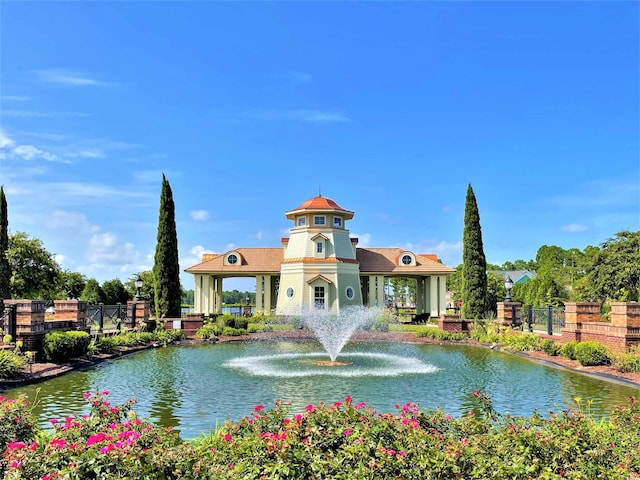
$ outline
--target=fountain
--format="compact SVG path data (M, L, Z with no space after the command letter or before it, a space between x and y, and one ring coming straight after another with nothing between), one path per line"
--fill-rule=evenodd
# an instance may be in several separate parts
M382 316L382 310L358 306L344 308L341 312L337 313L332 312L322 309L314 309L303 312L302 319L303 324L311 330L323 346L330 358L330 361L318 361L317 364L327 366L345 366L348 362L337 362L336 359L343 348L357 329L367 325L372 325L375 319Z

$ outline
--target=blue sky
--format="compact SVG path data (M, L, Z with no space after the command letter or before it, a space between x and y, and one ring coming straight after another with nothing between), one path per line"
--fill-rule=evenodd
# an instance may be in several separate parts
M0 181L7 195L10 229L41 239L63 267L103 281L117 277L124 281L153 264L162 171L173 189L182 269L198 262L202 252L223 252L235 247L277 247L291 226L283 214L320 192L356 214L347 226L363 247L401 246L417 253L436 253L451 267L461 262L465 192L471 182L478 201L486 256L490 263L533 258L542 244L578 249L601 243L622 229L640 229L639 3L628 2L117 2L1 2L0 7ZM225 282L225 288L252 287L246 282ZM193 289L193 280L184 273L183 286Z

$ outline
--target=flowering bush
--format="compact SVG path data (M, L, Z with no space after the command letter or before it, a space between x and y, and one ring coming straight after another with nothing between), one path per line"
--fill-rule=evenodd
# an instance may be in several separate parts
M616 407L609 421L595 421L580 409L551 412L546 416L536 413L530 418L503 416L495 412L488 396L479 390L469 396L476 406L464 416L453 417L440 410L422 410L410 403L395 406L396 413L379 413L365 403L357 403L350 397L332 404L310 404L297 413L290 405L280 402L270 411L258 404L251 414L237 422L227 422L213 433L186 443L170 430L159 428L137 417L131 410L132 402L114 408L106 399L107 392L85 395L91 403L90 415L54 420L54 432L25 432L8 441L3 459L6 469L6 479L209 479L331 479L353 480L378 478L413 479L589 479L593 478L624 479L637 478L640 473L640 405L633 398L627 406Z

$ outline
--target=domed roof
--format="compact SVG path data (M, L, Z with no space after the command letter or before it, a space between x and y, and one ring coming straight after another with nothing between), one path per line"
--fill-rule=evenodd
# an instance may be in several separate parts
M346 218L351 219L353 216L353 212L345 209L340 206L332 199L318 195L307 200L295 209L286 212L287 218L293 218L295 214L298 214L304 211L326 211L343 212L346 214Z

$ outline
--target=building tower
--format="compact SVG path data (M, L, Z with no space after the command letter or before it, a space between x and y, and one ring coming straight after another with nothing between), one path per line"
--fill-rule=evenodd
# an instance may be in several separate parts
M297 208L286 212L286 217L294 222L294 226L290 231L290 237L283 239L284 256L280 271L279 291L276 310L277 315L295 315L312 308L318 308L338 312L346 306L362 305L359 265L356 256L357 239L351 239L345 223L353 218L354 212L346 210L330 199L320 195L306 201Z

